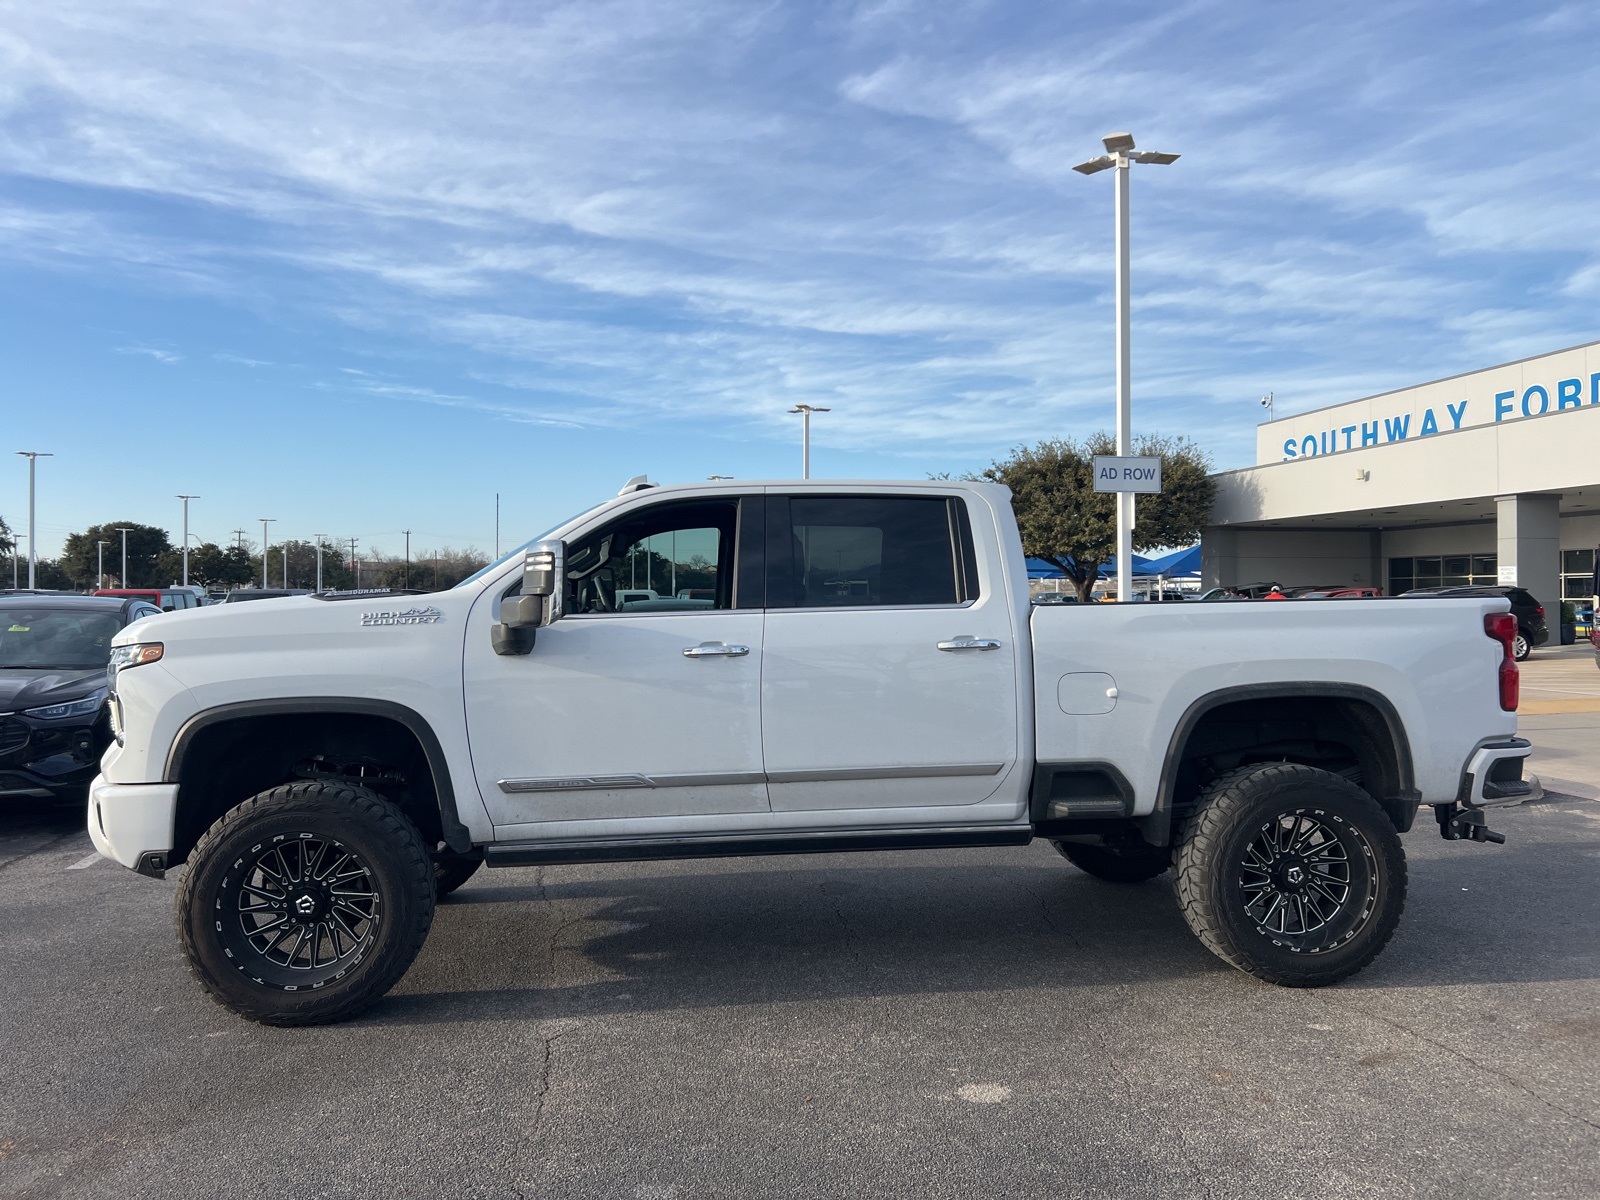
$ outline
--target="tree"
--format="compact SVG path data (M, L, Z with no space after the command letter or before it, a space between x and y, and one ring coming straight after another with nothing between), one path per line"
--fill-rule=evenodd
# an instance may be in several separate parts
M1008 459L992 464L980 477L1008 485L1026 555L1057 565L1075 586L1080 601L1088 602L1100 567L1116 553L1116 496L1093 491L1092 457L1115 453L1115 441L1102 431L1079 441L1059 439L1015 449ZM1147 436L1135 439L1133 454L1162 458L1163 491L1157 495L1139 495L1133 542L1136 551L1189 544L1207 527L1215 494L1208 455L1186 437Z
M365 586L400 588L407 587L424 590L445 590L478 571L489 562L488 557L472 546L459 551L445 547L440 549L420 551L413 555L408 568L403 558L372 556L366 562L377 561L383 565L376 573L376 581Z
M9 556L15 551L15 539L11 529L3 517L0 517L0 553Z
M98 541L105 540L104 565L108 581L120 574L122 559L122 527L127 529L127 547L128 579L116 582L118 587L157 587L172 581L162 576L158 560L162 554L172 548L168 532L158 527L127 521L92 526L86 531L69 535L58 563L69 580L81 586L98 586L96 578Z

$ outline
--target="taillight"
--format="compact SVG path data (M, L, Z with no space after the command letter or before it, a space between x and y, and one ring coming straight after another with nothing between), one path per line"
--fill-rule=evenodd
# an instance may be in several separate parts
M1517 634L1517 621L1512 613L1485 614L1484 621L1484 632L1502 645L1502 659L1498 668L1499 704L1504 711L1513 712L1518 708L1520 689L1520 673L1516 662L1514 645Z
M1541 605L1536 607L1536 614L1541 618L1545 616L1545 608Z

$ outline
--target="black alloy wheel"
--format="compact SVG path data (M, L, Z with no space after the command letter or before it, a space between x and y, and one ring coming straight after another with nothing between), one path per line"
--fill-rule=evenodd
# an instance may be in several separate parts
M341 783L302 782L268 790L231 809L203 835L191 853L176 899L179 936L193 972L216 1001L243 1017L270 1025L320 1024L349 1018L376 1001L406 972L424 941L434 913L434 869L416 827L392 805L368 789Z
M1183 830L1175 861L1177 891L1185 919L1203 943L1225 961L1264 980L1286 986L1323 986L1355 974L1377 957L1394 933L1404 904L1407 879L1403 849L1392 821L1369 795L1342 776L1298 763L1247 766L1217 779L1202 792L1199 805Z

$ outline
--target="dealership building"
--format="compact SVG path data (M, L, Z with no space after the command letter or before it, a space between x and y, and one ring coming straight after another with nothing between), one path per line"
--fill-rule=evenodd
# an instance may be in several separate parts
M1595 549L1600 543L1600 341L1588 344L1263 423L1258 429L1257 466L1220 473L1212 524L1202 538L1202 573L1206 587L1257 583L1378 585L1389 596L1417 587L1463 584L1517 584L1548 606L1555 599L1591 596Z

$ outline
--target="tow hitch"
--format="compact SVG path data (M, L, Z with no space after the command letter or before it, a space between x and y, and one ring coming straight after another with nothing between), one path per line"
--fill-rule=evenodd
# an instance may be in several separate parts
M1441 836L1447 840L1469 840L1498 844L1505 844L1505 835L1487 828L1484 810L1465 807L1456 802L1446 805L1435 805L1435 815L1440 827Z

